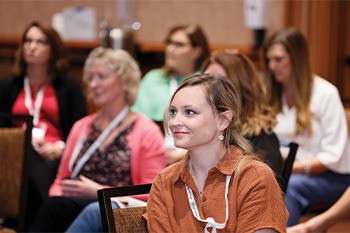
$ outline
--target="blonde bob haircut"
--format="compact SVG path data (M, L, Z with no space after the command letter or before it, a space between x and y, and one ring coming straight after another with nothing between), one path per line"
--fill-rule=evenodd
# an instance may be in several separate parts
M92 50L88 56L84 66L84 70L83 79L86 84L90 71L90 65L97 60L103 60L108 67L113 70L121 82L123 86L125 102L130 106L134 104L138 93L141 77L141 72L138 64L135 60L129 53L125 51L120 49L116 50L109 48L105 48L99 47Z

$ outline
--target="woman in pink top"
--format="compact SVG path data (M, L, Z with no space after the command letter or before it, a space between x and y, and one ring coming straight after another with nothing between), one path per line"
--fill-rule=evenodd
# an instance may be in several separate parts
M108 186L121 186L151 183L158 172L165 167L165 162L163 142L163 136L159 128L155 123L144 116L130 111L129 107L133 104L137 95L141 73L135 60L126 51L101 48L96 48L89 55L85 64L83 77L89 88L90 96L96 105L100 107L100 111L78 121L73 127L66 144L66 149L62 158L56 178L49 192L51 197L44 204L40 210L35 222L31 227L30 232L65 231L69 225L85 206L92 202L97 200L97 190Z

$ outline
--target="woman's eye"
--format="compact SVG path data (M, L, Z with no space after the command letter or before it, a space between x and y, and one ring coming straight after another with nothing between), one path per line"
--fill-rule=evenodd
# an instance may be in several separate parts
M187 110L185 111L187 115L194 115L196 113L192 110Z
M170 109L169 112L170 116L172 116L176 115L176 110L174 109Z
M89 83L93 80L93 76L92 75L88 75L87 78L87 82L89 82Z
M100 80L106 80L108 77L108 75L102 74L100 74L99 77Z

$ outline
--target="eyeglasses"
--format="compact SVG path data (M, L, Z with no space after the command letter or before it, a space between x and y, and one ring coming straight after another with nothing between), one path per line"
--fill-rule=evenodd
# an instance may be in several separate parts
M86 79L87 83L90 83L94 81L95 80L99 82L103 82L109 79L112 75L110 74L94 73L89 73L86 75Z
M44 39L40 39L36 40L31 38L25 38L24 43L24 45L32 45L30 44L34 43L39 46L43 46L48 45L49 41L48 43L48 40Z
M176 48L181 48L186 46L187 45L191 45L191 43L176 41L169 39L167 39L165 43L167 47L168 46L172 45Z

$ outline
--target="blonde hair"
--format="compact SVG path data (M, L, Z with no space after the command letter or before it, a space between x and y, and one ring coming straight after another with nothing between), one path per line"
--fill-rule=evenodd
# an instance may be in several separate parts
M85 63L84 68L83 80L87 83L87 76L88 78L91 63L99 59L103 59L106 63L109 68L113 70L118 78L124 86L124 96L126 102L130 107L135 101L138 93L141 77L141 72L138 64L132 56L127 52L123 50L114 50L110 48L106 48L98 47L91 51Z
M265 72L265 77L267 77L267 95L269 102L274 109L278 112L282 112L282 105L281 101L282 93L282 85L275 80L272 73L268 70L268 62L267 53L270 47L275 44L281 44L289 54L293 68L292 71L292 81L295 88L295 93L297 114L295 135L301 134L305 129L310 137L312 134L312 127L311 123L312 115L310 108L311 95L313 82L313 75L311 69L309 58L309 54L307 42L301 32L294 28L289 28L285 29L282 29L276 32L268 38L263 47Z

